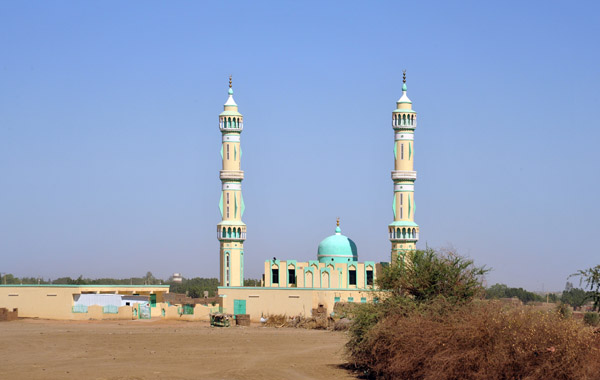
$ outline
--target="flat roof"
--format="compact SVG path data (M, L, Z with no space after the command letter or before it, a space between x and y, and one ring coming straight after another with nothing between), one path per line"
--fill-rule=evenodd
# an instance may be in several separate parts
M101 287L124 288L169 288L171 285L116 285L112 284L102 285L89 285L67 284L1 284L0 287L77 287L81 288L90 287Z

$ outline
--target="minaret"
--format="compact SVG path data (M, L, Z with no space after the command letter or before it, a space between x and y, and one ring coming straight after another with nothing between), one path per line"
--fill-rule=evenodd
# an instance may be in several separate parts
M230 75L229 84L228 98L224 106L224 110L219 116L219 126L222 133L222 145L221 149L222 163L222 169L219 174L222 184L222 192L219 205L222 217L221 222L217 225L218 237L220 244L220 286L244 286L244 273L243 268L244 260L243 243L246 237L246 225L242 221L242 216L245 208L240 185L245 175L241 169L241 154L240 138L243 127L243 117L238 111L238 107L233 98L232 79Z
M412 101L407 97L406 70L403 74L402 96L397 102L397 107L393 112L392 123L395 136L394 151L395 165L391 175L394 185L394 191L393 208L394 220L388 227L389 235L392 246L392 262L399 258L403 259L407 253L416 250L416 245L419 235L419 227L414 221L415 208L414 191L414 183L416 179L416 171L414 171L414 131L417 125L417 114L412 109Z

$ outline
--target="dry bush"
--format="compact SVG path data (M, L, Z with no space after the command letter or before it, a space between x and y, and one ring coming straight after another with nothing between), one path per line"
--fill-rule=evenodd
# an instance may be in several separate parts
M306 318L301 316L291 317L284 315L269 315L265 318L267 319L264 325L268 327L290 327L312 329L326 329L333 328L334 323L332 319L326 316L321 316Z
M578 322L563 318L557 312L540 312L528 307L505 307L496 302L476 301L463 306L440 307L436 302L409 310L403 309L401 313L389 313L364 335L355 347L348 345L351 362L374 377L390 379L421 379L425 380L464 379L600 379L600 336Z
M287 326L289 319L286 315L282 315L281 314L277 315L268 315L266 318L265 326L272 327L282 327Z

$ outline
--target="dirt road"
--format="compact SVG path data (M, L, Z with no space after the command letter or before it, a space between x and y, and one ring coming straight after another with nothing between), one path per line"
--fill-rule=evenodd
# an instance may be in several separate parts
M148 321L54 321L25 319L16 321L0 323L0 379L214 379L356 379L349 372L339 367L343 362L343 346L346 340L345 333L336 332L285 328L242 327L212 328L206 323L196 322Z

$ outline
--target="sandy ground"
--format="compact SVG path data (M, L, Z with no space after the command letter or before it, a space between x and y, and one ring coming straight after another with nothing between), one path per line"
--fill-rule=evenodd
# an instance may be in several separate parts
M141 321L56 321L24 319L16 321L0 323L0 380L17 379L270 379L356 379L353 374L342 368L345 334L338 332L284 328L243 327L213 328L203 322Z

